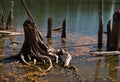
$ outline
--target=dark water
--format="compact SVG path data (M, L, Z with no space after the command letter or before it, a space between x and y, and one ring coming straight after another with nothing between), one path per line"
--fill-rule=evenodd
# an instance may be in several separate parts
M48 17L52 17L53 19L53 28L62 26L62 22L65 18L66 19L67 25L67 33L70 34L72 33L81 36L86 36L97 37L98 23L99 23L98 18L98 14L99 10L98 5L98 0L26 0L27 3L33 16L35 21L39 27L42 32L43 30L43 34L45 35L47 27L47 23ZM78 69L78 75L82 75L82 77L90 82L119 82L120 80L120 60L119 56L111 57L102 57L102 59L100 59L93 61L89 61L85 60L90 56L79 56L77 57L73 57L72 64L74 64ZM22 27L23 22L28 18L28 17L22 5L20 0L13 0L15 1L14 16L13 27L14 25L14 30L18 31L23 32ZM117 10L120 10L120 1L118 0L105 0L104 5L103 15L104 21L104 31L106 31L106 26L108 21L112 19L112 17L113 13ZM45 77L41 77L40 82L57 82L55 81L62 82L78 82L80 81L75 78L74 79L74 74L73 76L69 74L61 75L60 73L56 74L52 73L55 71L53 71ZM23 42L23 37L7 37L3 39L2 37L0 40L0 48L1 46L0 53L3 54L12 55L17 53L19 50L21 46L17 49L13 51L10 53L9 49L7 48L7 44L14 40L17 40ZM9 12L10 4L10 0L0 0L0 3L3 9L5 17L6 20Z

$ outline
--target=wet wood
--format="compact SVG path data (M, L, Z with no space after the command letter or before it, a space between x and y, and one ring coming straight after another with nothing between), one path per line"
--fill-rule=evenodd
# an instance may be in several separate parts
M0 31L0 34L4 36L12 36L19 35L23 35L25 33L16 32L4 31Z
M61 31L62 29L62 27L57 27L52 30L54 31Z
M11 7L10 12L8 16L6 27L7 30L12 28L12 21L14 17L13 16L13 11L14 5L14 1L11 1Z
M108 50L111 51L115 51L120 50L120 12L118 11L116 11L113 16L113 23L112 27L113 25L110 39L109 47Z
M48 19L48 29L47 34L47 38L51 38L52 36L52 18L50 16Z
M49 65L45 71L49 71L53 66L51 57L52 58L55 58L57 64L58 62L59 64L58 60L59 62L59 57L60 55L64 55L66 58L65 62L64 63L64 67L69 67L71 59L72 59L71 55L69 53L62 49L63 50L51 48L46 45L41 38L40 32L39 31L36 26L32 20L26 20L23 25L25 34L25 39L22 47L19 53L18 54L20 62L24 63L25 64L30 66L34 66L38 68L39 70L43 72L43 71L40 67L35 64L38 62L44 62L44 64L47 64L49 61Z
M99 22L98 35L98 48L101 48L103 44L103 0L99 0Z
M102 52L91 52L90 55L97 56L109 56L120 55L120 51L104 51Z
M66 19L63 20L62 29L62 33L61 38L66 38Z
M5 30L5 26L4 15L1 5L0 6L0 30Z
M110 20L107 25L107 51L110 45L110 41L112 30L112 24L111 20Z

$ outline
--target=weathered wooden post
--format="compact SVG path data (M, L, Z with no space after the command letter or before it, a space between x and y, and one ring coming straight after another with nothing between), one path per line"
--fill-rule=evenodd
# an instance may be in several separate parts
M62 29L62 33L61 38L66 38L66 19L63 20Z
M107 29L107 50L108 50L110 43L111 34L112 30L112 24L111 19L109 22L108 20Z
M7 30L11 28L12 26L12 21L14 17L13 16L13 11L14 5L14 1L11 1L11 7L10 12L8 16L6 27Z
M98 48L101 48L103 44L103 13L102 15L103 11L103 0L99 0L99 23L98 36Z
M112 31L111 35L110 42L108 50L113 51L120 50L120 12L118 11L116 11L113 16L113 22Z
M5 28L4 14L1 6L1 5L0 6L0 30L4 30Z
M48 19L48 29L47 34L47 38L51 38L52 36L52 18L50 16Z

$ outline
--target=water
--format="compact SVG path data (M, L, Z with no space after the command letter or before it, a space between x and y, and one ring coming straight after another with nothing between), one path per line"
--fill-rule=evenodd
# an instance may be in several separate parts
M68 36L66 44L66 46L74 45L78 44L83 45L86 43L84 41L80 43L81 42L78 42L80 37L88 36L94 38L92 37L97 37L98 25L99 22L98 15L99 10L98 5L98 0L26 0L34 19L36 23L39 27L42 32L44 37L46 36L47 26L47 21L49 17L52 17L53 21L53 28L62 26L62 22L65 18L66 19L67 25L67 32ZM74 54L79 54L74 56L73 57L72 64L76 66L78 69L78 75L80 75L89 82L119 82L120 78L120 66L119 62L120 60L119 56L107 57L102 57L99 59L91 59L95 57L87 56L85 55L81 56L82 52L84 54L89 54L90 50L96 51L97 50L96 46L92 45L88 41L88 45L90 45L91 46L87 46L84 48L89 48L91 49L87 51L83 52L82 51L83 46L80 48L77 47L75 48L66 47L67 50ZM6 54L6 56L12 55L18 53L22 45L23 40L23 36L18 36L20 37L11 37L1 38L0 41L0 48L1 46L0 53L2 54ZM24 21L25 21L28 17L20 1L21 0L14 0L15 1L14 16L13 27L14 25L14 30L17 31L23 32L22 26ZM79 81L75 76L74 74L63 74L59 73L58 69L56 70L55 68L55 71L51 71L47 76L43 77L41 77L40 82L46 81L47 82L57 82L55 81L62 82L79 82ZM103 15L104 21L104 31L106 31L106 28L108 21L112 19L112 15L113 15L115 11L120 9L120 1L118 0L105 0L104 5ZM0 3L2 7L4 12L5 18L6 20L8 15L10 6L10 0L9 1L5 0L0 0ZM60 48L63 46L60 40L60 33L56 33L55 32L56 36L53 35L53 42L52 46L54 46ZM15 40L20 41L21 41L21 44L17 49L13 50L8 49L7 46L10 42ZM75 40L70 40L70 38L74 39ZM54 40L54 39L58 41L54 41ZM81 40L84 39L83 37Z

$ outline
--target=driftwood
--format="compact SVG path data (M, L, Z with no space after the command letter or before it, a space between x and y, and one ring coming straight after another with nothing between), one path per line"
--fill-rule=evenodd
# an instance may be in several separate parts
M54 31L61 31L62 29L62 27L57 27L52 30Z
M91 52L90 55L95 56L109 56L120 55L120 51L103 51L101 52Z
M23 35L25 33L16 32L4 31L0 31L0 35L3 36L12 36Z

